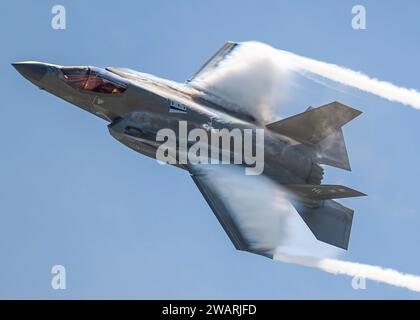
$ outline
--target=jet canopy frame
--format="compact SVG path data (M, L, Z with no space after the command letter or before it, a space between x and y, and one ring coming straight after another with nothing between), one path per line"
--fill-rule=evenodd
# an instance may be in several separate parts
M61 67L62 76L62 80L74 88L86 91L97 93L117 95L121 95L127 89L127 85L104 72L101 69L93 67Z

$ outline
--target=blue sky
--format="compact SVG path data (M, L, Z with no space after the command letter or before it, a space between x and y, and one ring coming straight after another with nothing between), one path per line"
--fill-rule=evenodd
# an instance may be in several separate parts
M336 276L299 266L282 264L262 257L236 251L192 181L184 171L169 167L163 167L121 145L109 135L104 121L36 88L20 76L9 64L14 61L35 60L67 65L123 66L182 82L195 71L227 40L243 41L255 40L309 57L345 66L405 87L420 88L418 53L420 49L418 15L420 4L416 1L192 1L119 1L114 3L99 1L59 1L67 10L67 30L53 30L50 26L52 1L9 1L3 4L0 23L3 33L0 54L0 80L2 96L0 214L0 298L99 298L182 299L186 298L273 299L355 299L398 298L419 299L419 294L368 280L366 290L354 290L348 277ZM349 250L341 259L390 267L409 273L420 274L420 259L418 255L420 216L418 201L419 153L417 143L420 137L420 111L365 94L360 93L346 100L365 113L344 129L353 172L349 173L328 167L326 182L339 182L367 193L370 197L342 201L356 211ZM351 28L351 7L362 3L367 9L367 30L356 31ZM67 290L51 289L51 267L57 264L65 265L67 273ZM288 115L303 111L307 105L287 110Z

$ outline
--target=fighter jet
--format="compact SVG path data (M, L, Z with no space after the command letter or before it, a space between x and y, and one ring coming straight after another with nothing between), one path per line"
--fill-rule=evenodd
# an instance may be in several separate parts
M354 211L342 205L332 199L362 196L365 194L344 186L322 184L324 171L323 164L351 171L341 127L362 113L336 101L314 108L302 107L303 113L266 124L231 98L227 98L199 85L204 80L211 77L242 43L226 42L201 68L184 83L179 83L125 68L113 67L102 68L90 66L63 66L32 61L21 62L12 64L21 75L40 88L69 102L107 121L110 134L120 142L139 153L155 159L159 148L165 142L158 139L159 131L164 128L172 129L179 135L180 122L186 122L188 130L198 129L210 131L220 129L254 130L253 139L257 129L264 129L264 168L260 175L246 177L243 170L235 169L248 166L246 162L226 164L205 164L179 161L171 164L189 173L236 249L273 258L285 231L280 219L282 206L260 206L252 203L274 203L280 198L287 200L300 216L318 240L343 249L348 247ZM176 135L176 146L181 143L180 137ZM256 187L261 180L265 188ZM229 152L233 153L232 147L228 145ZM179 157L180 153L175 153L175 158Z

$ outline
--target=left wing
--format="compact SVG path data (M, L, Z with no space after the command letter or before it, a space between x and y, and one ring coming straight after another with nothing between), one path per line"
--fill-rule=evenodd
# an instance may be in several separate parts
M244 174L244 167L223 165L188 165L191 176L234 245L236 249L263 255L271 258L279 247L293 247L297 239L302 245L302 240L299 235L292 234L295 230L289 227L298 219L301 223L300 216L318 240L322 241L341 248L347 249L352 223L353 211L330 199L336 196L356 196L356 190L339 186L318 186L318 189L314 190L315 186L301 187L297 185L280 186L265 176L248 176ZM303 223L304 232L308 231ZM312 200L309 204L304 199ZM339 188L345 188L342 192Z
M263 176L245 176L243 167L226 165L187 165L194 181L220 223L234 245L236 249L251 252L272 258L277 246L282 244L287 236L287 219L294 214L294 209L287 200L286 195L278 189L274 182Z

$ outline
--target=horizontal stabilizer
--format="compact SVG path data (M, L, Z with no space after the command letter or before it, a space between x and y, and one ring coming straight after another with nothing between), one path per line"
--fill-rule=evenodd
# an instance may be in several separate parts
M290 191L291 191L300 197L312 200L322 200L344 198L354 197L367 196L364 193L357 191L345 186L337 185L321 185L299 184L291 184L287 185L283 185Z
M360 111L352 108L338 102L333 102L317 108L311 108L304 112L293 116L267 125L266 127L276 132L290 137L298 141L311 145L316 145L331 134L335 132L344 125L362 113Z
M295 206L296 210L310 229L317 239L332 245L345 249L347 250L351 231L353 215L353 210L350 209L332 200L325 200L322 206L315 208L311 208L307 207L298 201L292 201L293 205Z

